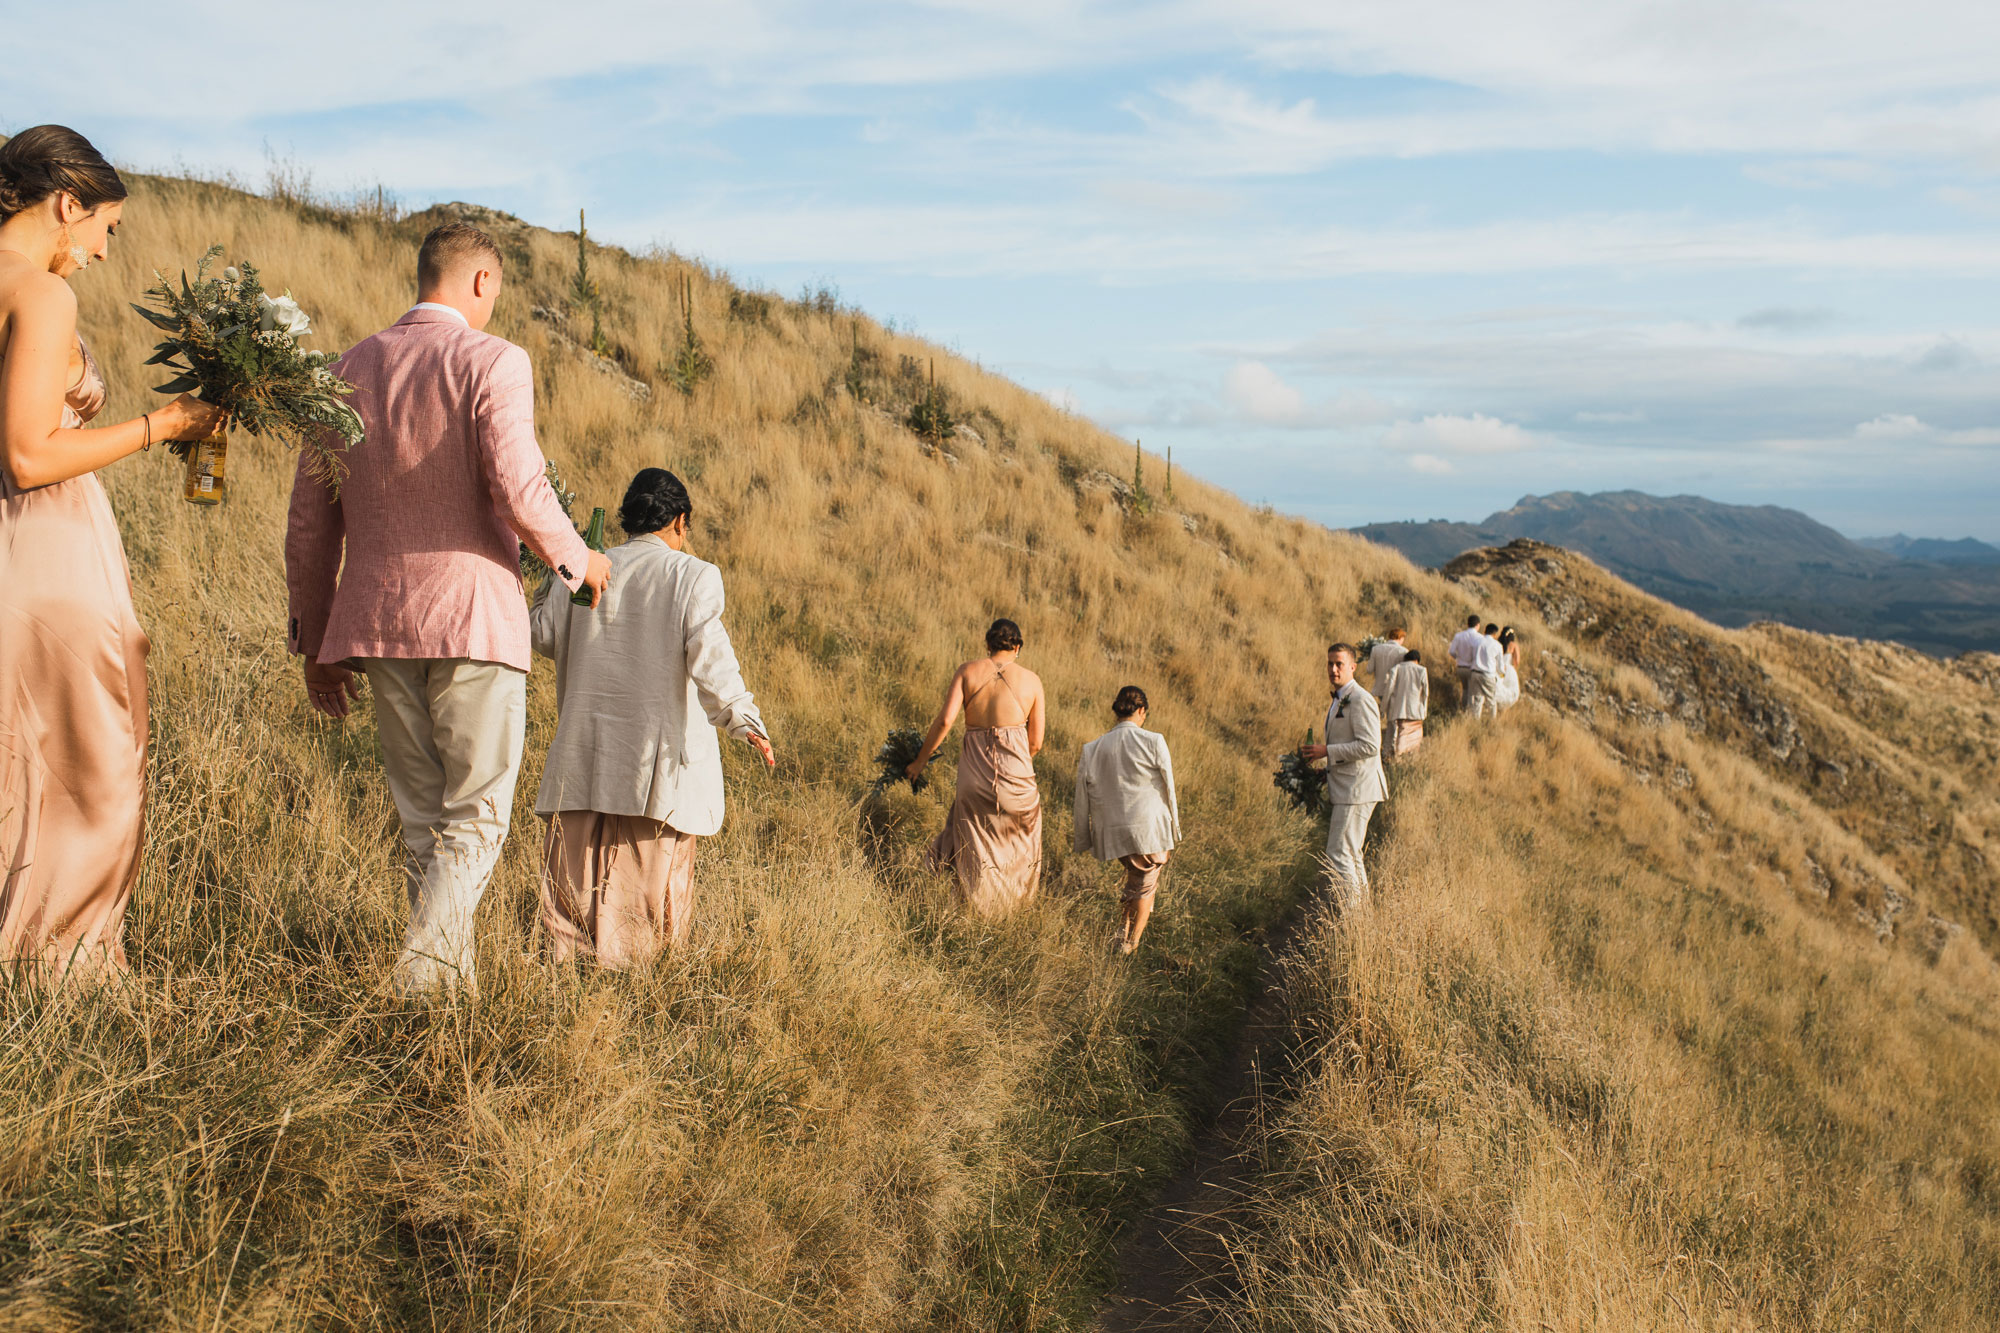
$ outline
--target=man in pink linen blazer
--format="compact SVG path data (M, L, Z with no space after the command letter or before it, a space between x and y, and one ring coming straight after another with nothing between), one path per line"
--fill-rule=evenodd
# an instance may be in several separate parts
M335 369L358 387L351 400L366 427L365 441L349 452L338 494L301 464L293 487L286 544L289 648L305 657L305 679L314 708L338 719L360 693L354 670L364 670L373 688L385 768L409 855L406 883L412 919L395 975L405 994L472 980L473 915L506 835L525 728L525 681L530 662L529 625L518 569L518 540L526 540L570 590L588 586L595 606L610 571L607 557L586 548L548 486L534 430L532 368L524 350L483 332L501 286L501 253L487 234L462 221L434 229L418 254L419 303L397 323L350 349Z

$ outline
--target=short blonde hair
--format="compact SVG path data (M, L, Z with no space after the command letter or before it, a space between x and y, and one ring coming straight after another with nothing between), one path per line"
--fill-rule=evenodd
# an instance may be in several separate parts
M434 228L427 234L419 250L417 273L419 290L430 290L470 262L490 259L494 270L502 268L502 258L498 245L488 233L470 222L453 221Z

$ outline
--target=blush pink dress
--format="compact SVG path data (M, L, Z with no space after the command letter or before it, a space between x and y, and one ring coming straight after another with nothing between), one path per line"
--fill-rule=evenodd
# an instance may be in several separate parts
M128 564L106 493L94 473L28 491L18 488L0 466L0 871L0 964L10 976L54 980L69 972L124 971L123 920L139 869L143 838L148 707L145 665L149 644L135 617ZM82 344L82 378L66 396L63 427L78 428L101 410L106 392L94 358Z

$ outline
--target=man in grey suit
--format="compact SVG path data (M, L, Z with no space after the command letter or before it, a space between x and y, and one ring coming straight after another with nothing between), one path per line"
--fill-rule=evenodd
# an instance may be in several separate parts
M1327 787L1332 809L1326 853L1331 879L1343 910L1367 903L1369 887L1362 851L1367 826L1376 806L1389 795L1381 759L1380 709L1373 696L1354 681L1358 654L1352 645L1337 642L1328 649L1327 672L1333 695L1325 721L1326 744L1302 747L1300 755L1309 762L1326 759Z

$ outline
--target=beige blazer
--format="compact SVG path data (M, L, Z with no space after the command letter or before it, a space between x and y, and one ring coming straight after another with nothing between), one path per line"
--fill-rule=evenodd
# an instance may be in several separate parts
M1386 717L1391 721L1426 720L1429 689L1429 674L1422 662L1401 662L1391 671L1385 704Z
M1389 639L1372 646L1368 661L1371 674L1371 692L1379 701L1387 697L1390 682L1394 668L1409 651L1405 646Z
M556 580L545 580L530 611L534 651L556 660L558 723L535 808L539 816L578 809L659 819L682 833L706 836L719 831L725 810L718 726L736 738L767 734L721 620L725 598L718 568L647 534L610 550L611 584L596 610L574 605Z
M1108 861L1132 854L1158 854L1171 851L1181 838L1170 752L1164 738L1127 720L1084 746L1078 769L1074 808L1074 849Z
M1331 803L1337 806L1378 802L1389 798L1381 757L1381 713L1376 699L1352 680L1335 697L1326 714L1327 787Z

